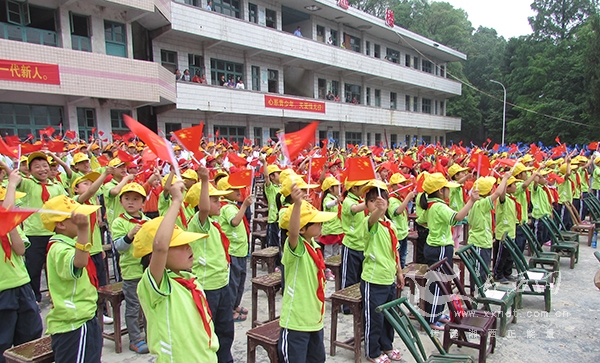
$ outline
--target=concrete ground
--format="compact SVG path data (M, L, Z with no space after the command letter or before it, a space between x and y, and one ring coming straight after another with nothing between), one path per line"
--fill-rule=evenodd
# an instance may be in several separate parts
M549 314L544 311L544 302L542 296L523 296L523 308L518 311L518 324L509 324L507 337L498 337L495 352L488 357L487 362L538 362L542 363L555 362L600 362L600 291L594 286L593 279L600 266L593 254L594 249L587 246L586 236L581 236L580 259L574 270L569 269L568 258L561 259L561 279L556 283L552 297L552 310ZM102 361L107 363L118 362L129 362L133 363L154 362L155 358L151 355L138 355L128 350L128 339L125 335L123 342L125 347L123 353L115 354L113 341L105 340ZM250 327L250 319L244 322L236 323L236 335L232 351L235 362L246 362L246 332ZM352 316L340 314L338 329L339 335L350 337L352 333ZM327 361L335 363L353 362L353 352L338 348L336 356L327 356ZM401 351L405 362L415 361L396 334L395 347ZM331 315L327 304L325 326L325 347L328 354ZM259 319L267 316L266 297L263 292L259 292ZM251 310L251 285L248 277L242 305ZM470 348L450 348L451 353L469 354L476 358L477 351ZM256 354L258 363L269 362L264 350L259 347ZM49 307L48 297L45 297L42 304L43 316L47 314ZM433 351L433 346L422 332L421 336L428 351ZM334 291L334 282L327 282L326 297ZM281 296L277 294L277 312L281 301ZM407 296L409 289L405 289L402 296ZM410 246L408 260L412 260ZM248 276L252 273L248 265ZM362 362L368 362L363 356ZM267 272L259 270L259 274Z

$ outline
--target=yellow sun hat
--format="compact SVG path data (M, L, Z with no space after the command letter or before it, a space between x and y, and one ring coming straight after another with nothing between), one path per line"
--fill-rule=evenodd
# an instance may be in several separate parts
M321 187L322 191L325 191L329 189L333 186L338 186L342 184L335 178L336 177L330 176L323 180Z
M125 185L121 190L118 196L119 198L125 193L130 192L134 192L139 194L146 198L147 194L145 190L141 184L133 182L135 183L130 183Z
M80 183L85 180L89 180L93 183L94 182L99 178L101 174L97 172L91 172L87 174L76 178L73 182L71 186L71 194L74 195L74 190L77 186Z
M458 173L463 171L467 171L469 169L466 167L462 167L461 165L457 164L452 164L448 169L448 176L451 178Z
M331 220L337 216L337 214L332 212L324 212L320 211L306 201L302 201L300 216L300 228L304 227L307 223L322 223ZM288 207L282 215L279 224L281 229L288 230L291 216L292 215L293 205Z
M285 180L282 184L280 189L280 193L285 197L290 196L292 189L292 185L294 184L300 189L310 189L319 187L319 185L313 184L308 184L303 180L301 176L297 175L293 175L285 179Z
M133 252L132 254L134 258L141 258L151 253L152 253L154 240L158 229L164 217L157 217L143 224L139 231L136 234L132 243L133 247ZM173 225L173 232L169 246L170 247L175 247L185 245L197 240L208 237L209 234L188 232L183 230L176 225Z
M49 213L41 213L40 215L43 227L48 230L54 232L56 223L71 218L72 213L82 214L87 216L97 211L100 207L100 205L82 205L64 195L62 196L57 196L48 200L41 209L62 212L61 214Z
M3 186L0 186L0 201L3 201L6 197L7 188ZM20 199L27 195L26 194L26 193L16 191L15 194L15 199Z
M184 202L187 203L189 207L194 208L199 204L201 189L201 183L196 183L188 190L184 198ZM217 189L210 183L208 183L209 187L209 196L222 196L230 194L234 191L230 191L232 190L222 191Z
M245 186L235 186L230 184L229 181L229 176L225 176L220 179L219 180L217 184L217 189L222 191L226 191L232 189L243 189L247 187Z
M374 188L377 188L385 191L389 191L387 186L383 181L375 179L374 179L370 181L367 184L361 188L361 194L365 195L368 191Z
M487 195L492 191L493 187L496 183L496 178L494 177L489 176L487 177L481 177L477 179L474 183L474 184L482 197L483 196Z
M513 169L512 175L515 176L519 175L520 174L524 171L528 171L533 170L533 167L526 167L523 163L517 162L519 163L516 163Z
M423 189L427 194L431 194L445 187L453 188L454 187L460 187L459 183L448 181L442 173L437 172L425 176L425 179L423 183Z
M390 178L390 184L399 184L407 181L407 180L403 174L399 173L394 173Z

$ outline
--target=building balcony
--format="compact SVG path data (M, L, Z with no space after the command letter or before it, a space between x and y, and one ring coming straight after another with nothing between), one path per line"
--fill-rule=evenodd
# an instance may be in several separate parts
M281 58L281 64L318 71L334 72L341 71L345 76L356 75L363 76L369 80L380 80L387 84L397 84L407 90L414 88L422 88L430 90L435 94L450 97L461 94L461 84L455 81L369 56L308 39L294 36L292 34L194 7L171 2L172 30L186 34L191 41L197 40L206 42L211 48L220 44L246 51L250 58L266 53ZM164 40L181 40L181 36L171 35L167 32Z
M284 118L291 120L309 122L314 120L360 124L404 127L435 130L454 131L460 130L461 122L460 118L441 116L423 113L394 110L376 107L359 105L276 94L234 89L218 86L213 86L184 82L177 82L177 110L190 111L199 111L211 113L216 117L220 114L229 114L253 116L261 118L266 118L270 117L279 119ZM324 102L325 113L265 107L265 96L272 96L289 98L296 102Z
M59 84L41 83L28 81L7 69L0 69L3 74L0 78L0 91L21 92L26 96L32 96L37 93L52 95L61 95L75 100L84 97L111 100L125 100L133 102L136 106L173 104L176 100L176 92L174 76L158 63L136 60L62 48L49 47L41 45L0 39L0 53L4 59L19 66L19 62L29 62L53 65L58 65L58 72L60 76Z

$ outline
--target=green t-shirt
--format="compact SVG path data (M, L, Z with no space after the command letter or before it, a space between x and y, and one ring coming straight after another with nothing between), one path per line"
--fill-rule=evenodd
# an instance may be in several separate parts
M30 278L25 265L24 256L17 255L14 251L11 251L11 256L8 260L4 250L0 247L0 277L0 292L24 285L30 282ZM27 249L30 245L29 241L23 232L20 226L17 226L17 231L24 243ZM9 233L7 236L10 244L13 244Z
M523 186L524 182L522 181L518 181L520 182L516 182L516 190L514 194L515 197L517 202L521 205L522 214L520 223L526 223L528 219L528 211L529 205L527 199L527 194L526 190Z
M292 251L286 238L282 260L284 274L285 288L281 304L280 327L298 331L309 332L315 332L323 329L323 323L322 304L317 295L318 286L319 282L317 276L318 270L316 265L306 248L305 242L307 242L308 247L316 251L319 247L314 241L307 241L300 236L295 250Z
M211 318L210 323L210 332L205 331L203 320L194 301L191 292L173 279L179 276L170 271L165 271L160 285L157 284L150 273L149 269L146 269L137 287L137 294L147 322L147 341L150 352L157 355L156 363L187 362L199 362L214 363L218 361L216 353L219 347L219 340L214 331L214 325ZM181 275L186 280L196 277L192 274L182 270ZM201 299L204 310L208 313L209 309L206 299ZM199 282L195 281L196 287L202 290Z
M586 179L587 173L587 172L585 169L581 168L580 167L577 171L580 177L580 188L582 193L587 193L589 190L589 185L587 177Z
M336 217L329 221L322 223L322 230L321 234L325 236L330 235L338 235L344 233L343 230L341 221L339 217ZM322 208L323 211L336 213L337 216L340 206L336 199L332 194L328 193L325 197L323 201ZM325 204L335 201L335 205L329 209Z
M276 200L276 196L280 191L280 186L279 186L272 183L268 183L270 184L265 186L264 191L267 200L268 206L268 223L275 223L278 218L278 212Z
M492 219L492 213L494 206L490 196L482 198L474 202L472 207L469 211L468 215L469 227L470 225L469 232L468 243L481 248L493 248Z
M185 220L185 223L182 221L180 213L179 213L175 223L179 227L184 230L187 230L188 227L186 226L187 222L195 213L195 209L184 204L181 206ZM172 201L170 194L167 195L163 190L158 197L158 211L160 216L164 216L171 205ZM184 200L186 192L183 193Z
M224 246L218 229L213 226L211 222L216 222L209 216L204 225L200 224L198 212L190 220L188 232L205 233L209 235L207 238L200 239L190 243L194 257L194 262L192 268L193 274L198 277L198 281L205 291L211 291L219 289L227 285L229 281L229 266Z
M549 191L545 190L545 186L538 185L536 188L535 186L531 192L532 213L531 214L533 219L539 219L544 215L548 216L552 216L552 206L550 200Z
M15 190L26 193L26 195L21 199L23 208L30 209L42 209L44 202L42 199L42 187L38 180L33 177L27 179L23 178ZM40 213L34 213L23 222L24 233L28 236L50 236L54 233L43 227ZM56 196L67 195L62 185L49 181L47 182L46 187L49 194L48 200Z
M119 264L121 268L121 273L124 280L132 280L139 279L143 273L143 268L141 264L141 258L134 258L132 254L134 249L129 244L130 248L124 251L119 252L120 255ZM111 226L112 235L113 241L123 237L139 223L134 221L147 221L151 219L140 212L142 218L136 218L130 215L126 212L122 212L123 216L119 215L113 222Z
M101 213L100 209L94 213L88 216L88 221L90 224L89 231L90 229L90 236L88 237L92 244L91 250L89 251L92 256L102 252L102 241L100 229L98 223L101 219ZM98 197L94 196L85 204L92 205L99 205ZM96 225L92 226L92 219L95 214L95 224ZM72 198L78 202L79 196L77 195Z
M442 200L438 198L431 198L433 199L428 199L429 207L426 212L426 222L429 233L426 242L429 245L434 247L443 246L449 246L454 244L451 231L451 226L456 225L455 216L458 213L452 209Z
M362 269L361 279L367 282L380 285L389 285L394 284L397 270L396 259L397 250L393 249L391 237L389 230L378 221L369 230L368 223L369 217L365 216L363 221L365 234L363 236L365 243L364 257ZM393 222L390 225L395 234L396 232Z
M75 268L73 264L76 251L75 245L76 240L56 233L50 240L51 246L48 252L46 263L48 279L48 286L53 305L46 318L47 334L53 334L69 332L76 330L96 315L98 294L95 287L90 281L86 268Z
M395 197L389 197L388 215L390 216L396 230L396 234L399 241L405 239L408 235L409 231L408 218L408 214L406 209L399 214L396 214L397 209L402 204L401 200Z
M577 182L577 171L572 171L571 176L570 174L569 178L573 183L572 185L574 186L572 194L572 199L579 199L581 195L581 188L580 183Z
M456 211L460 211L464 206L465 204L463 194L463 186L459 187L453 188L449 188L450 192L449 199L449 207Z
M106 209L106 215L108 226L112 227L113 221L120 215L126 211L121 204L118 195L112 196L110 194L110 190L117 186L120 183L113 179L102 186L102 190L104 195L104 202ZM111 233L113 232L111 228Z
M238 257L246 257L248 254L248 237L245 225L243 220L235 227L231 225L231 221L237 214L240 211L235 202L227 200L225 205L221 207L219 219L219 223L225 235L229 238L230 244L229 252L231 256Z
M516 225L519 224L517 217L516 203L507 195L505 198L504 202L501 202L499 198L496 203L495 212L496 221L495 230L495 240L502 240L504 233L507 233L509 237L514 239L516 236Z
M418 193L415 199L415 213L417 218L416 218L415 222L420 225L426 228L427 228L427 210L422 209L420 205L420 201L424 192L419 192L421 193Z
M352 193L348 193L342 204L341 223L345 235L342 242L347 247L356 251L364 251L364 241L362 237L364 234L363 227L364 229L363 219L365 215L362 211L354 214L351 210L352 206L360 204L359 198Z
M557 191L558 189L559 197L559 204L563 204L567 202L571 203L573 199L573 194L572 190L571 183L568 178L565 178L563 183L558 184Z
M592 175L592 181L591 188L594 190L600 190L600 166L594 166L593 172Z

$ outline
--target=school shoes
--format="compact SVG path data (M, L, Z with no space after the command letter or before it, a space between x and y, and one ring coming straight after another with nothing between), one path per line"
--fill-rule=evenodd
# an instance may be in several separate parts
M149 350L147 345L145 341L143 340L140 341L136 343L130 343L129 348L132 352L133 351L138 354L145 354L149 353Z

